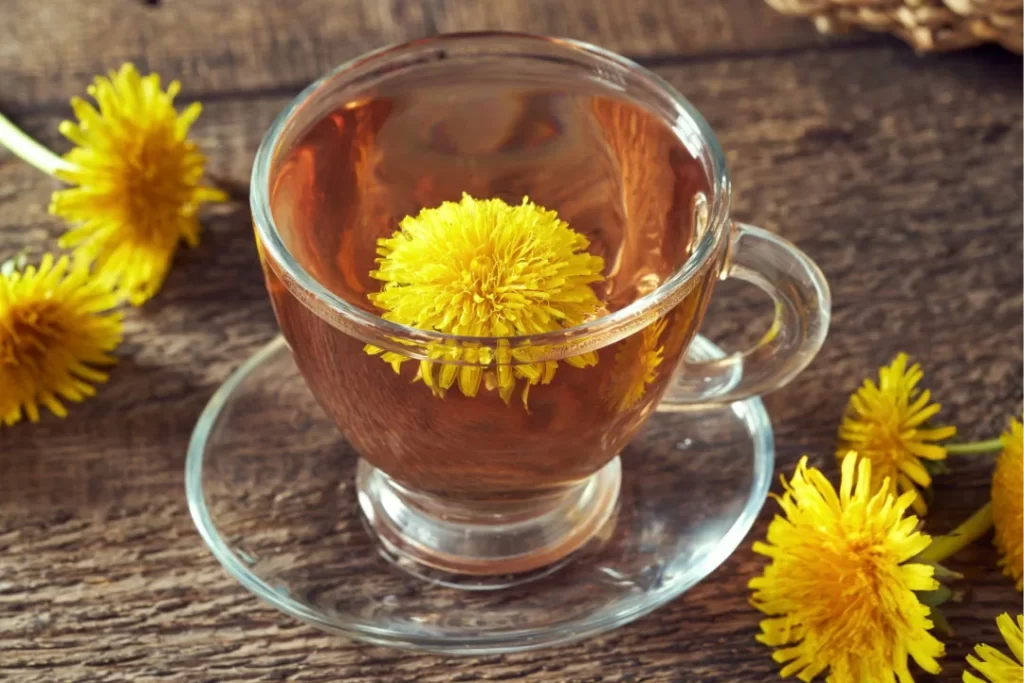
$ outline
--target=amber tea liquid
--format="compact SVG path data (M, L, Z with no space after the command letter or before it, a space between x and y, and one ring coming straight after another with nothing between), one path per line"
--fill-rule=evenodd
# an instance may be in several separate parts
M277 156L271 183L271 212L289 251L310 274L336 295L366 311L377 312L366 296L382 285L372 277L377 239L392 235L403 217L468 194L479 199L498 197L516 205L525 197L555 212L591 242L590 251L605 258L605 281L594 286L609 313L652 291L688 259L699 231L696 206L709 191L704 169L665 122L636 104L601 91L523 86L505 82L419 86L411 80L391 83L358 100L325 105L322 116ZM303 375L325 410L364 458L400 484L419 491L467 501L519 500L553 495L599 470L621 450L638 426L656 406L685 349L697 331L721 258L712 258L684 300L656 327L599 349L597 366L580 369L561 363L551 384L531 387L528 411L519 400L520 387L508 405L492 390L468 399L453 386L442 400L414 378L417 361L404 363L400 376L385 362L364 352L364 343L322 320L289 292L272 263L264 264L274 308Z

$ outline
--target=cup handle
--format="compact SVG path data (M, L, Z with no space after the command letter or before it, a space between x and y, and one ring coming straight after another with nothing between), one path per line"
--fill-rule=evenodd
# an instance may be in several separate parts
M775 304L775 316L770 329L752 348L713 360L681 363L659 407L664 410L704 403L726 403L769 392L784 386L808 365L820 349L827 335L831 306L829 289L823 274L814 262L793 244L764 229L740 223L734 223L722 278L735 278L752 284L766 292Z

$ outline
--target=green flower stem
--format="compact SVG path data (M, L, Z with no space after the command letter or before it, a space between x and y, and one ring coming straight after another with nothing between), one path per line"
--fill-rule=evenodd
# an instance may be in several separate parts
M0 113L0 145L6 148L26 162L43 172L55 177L56 171L70 169L71 165L56 154L31 138Z
M948 454L958 455L975 454L997 451L1002 449L1002 443L1000 438L990 439L991 440L958 444L945 444L944 447Z
M991 507L991 503L988 503L950 533L942 536L935 537L927 548L918 555L916 559L924 562L939 563L955 554L978 539L990 529L993 523Z

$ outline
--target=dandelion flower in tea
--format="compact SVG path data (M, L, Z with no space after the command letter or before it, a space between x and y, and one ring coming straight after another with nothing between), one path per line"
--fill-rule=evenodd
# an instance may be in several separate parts
M464 194L460 202L446 202L403 220L397 233L378 242L378 268L370 274L384 283L381 291L369 295L370 301L383 311L382 318L418 329L469 337L509 337L535 335L575 326L596 315L601 305L591 285L603 279L604 259L586 252L590 242L557 216L524 198L521 204L512 206L499 199L478 200ZM463 395L476 396L481 387L495 388L508 403L517 384L522 384L522 400L526 403L530 386L550 383L557 369L558 361L531 362L537 351L528 347L479 347L436 345L431 351L432 360L421 360L417 376L439 396L456 384ZM365 352L379 355L397 371L408 357L368 345ZM582 369L597 363L597 354L590 352L563 359L569 365Z

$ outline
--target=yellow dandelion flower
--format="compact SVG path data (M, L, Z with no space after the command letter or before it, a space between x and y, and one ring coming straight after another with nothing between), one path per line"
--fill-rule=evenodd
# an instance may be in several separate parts
M1024 678L1024 626L1024 616L1018 616L1015 623L1010 614L1004 614L997 618L997 625L1016 661L990 645L980 644L975 647L975 656L967 655L967 663L986 677L983 679L968 671L964 671L963 678L964 683L1020 683Z
M1005 574L1016 580L1016 588L1021 591L1024 586L1024 522L1021 515L1024 504L1024 460L1022 454L1024 435L1021 422L1012 419L1008 431L1001 435L1003 449L997 461L992 483L991 494L992 517L994 526L994 542L1002 556L1000 562Z
M78 402L95 393L93 384L104 382L108 375L96 368L116 362L109 353L121 342L123 314L111 311L117 304L117 298L107 287L90 277L87 266L81 263L70 265L66 255L55 261L52 255L46 254L38 268L30 266L19 272L11 270L0 275L0 422L10 427L25 417L35 423L39 418L41 404L60 417L67 415L62 400Z
M133 306L143 303L160 289L181 239L191 246L198 244L200 228L196 214L201 203L226 200L225 192L201 185L205 161L196 144L188 139L188 131L201 112L201 105L193 102L178 115L172 103L181 86L174 80L164 92L157 73L141 77L133 65L124 64L120 70L96 79L88 90L100 109L75 96L70 102L78 122L63 121L59 131L76 146L63 157L66 165L56 170L54 175L76 187L54 192L49 211L74 225L60 240L61 247L74 249L76 257L95 263L99 277L125 294Z
M941 410L940 404L930 403L931 396L928 390L922 391L916 387L924 375L917 363L908 368L908 356L900 352L891 364L880 369L878 385L868 379L851 397L839 429L836 456L841 460L851 449L871 461L873 474L872 484L877 487L887 480L890 493L916 492L912 505L916 513L924 516L928 506L917 488L926 489L931 486L931 477L922 460L940 461L946 458L946 449L937 443L956 435L956 427L950 426L928 428L923 425Z
M552 211L544 210L525 198L519 206L511 206L499 199L478 200L464 194L459 203L447 202L404 219L393 236L378 240L379 268L370 275L384 283L380 292L369 294L370 301L384 311L382 318L414 328L471 337L504 337L540 334L578 325L596 314L600 304L590 284L603 280L604 259L588 253L589 240L573 230ZM536 352L527 347L497 349L439 346L430 355L445 361L435 375L436 360L421 360L417 376L440 396L455 383L464 396L476 396L480 386L496 388L507 403L518 381L524 383L523 403L531 386L551 382L558 362L529 362ZM365 352L379 355L398 372L406 357L368 345ZM595 365L598 355L592 352L565 359L566 363L579 368ZM455 365L452 360L476 365Z
M794 675L806 682L828 670L827 680L833 683L913 681L908 668L908 655L930 674L941 670L936 659L944 654L944 645L928 632L933 628L928 609L915 593L939 589L934 567L911 560L929 545L929 537L918 530L918 518L905 515L915 494L909 491L898 498L872 485L872 460L849 453L843 460L839 494L820 471L809 467L804 457L781 497L775 497L784 513L770 522L766 542L754 543L754 551L772 558L763 575L751 580L752 604L767 615L757 640L776 649L772 658L783 666L782 677Z
M645 394L648 386L658 378L658 370L664 359L664 346L659 343L667 324L667 318L662 318L622 342L615 356L615 365L612 382L613 387L609 395L613 408L618 411L624 411L636 405Z

